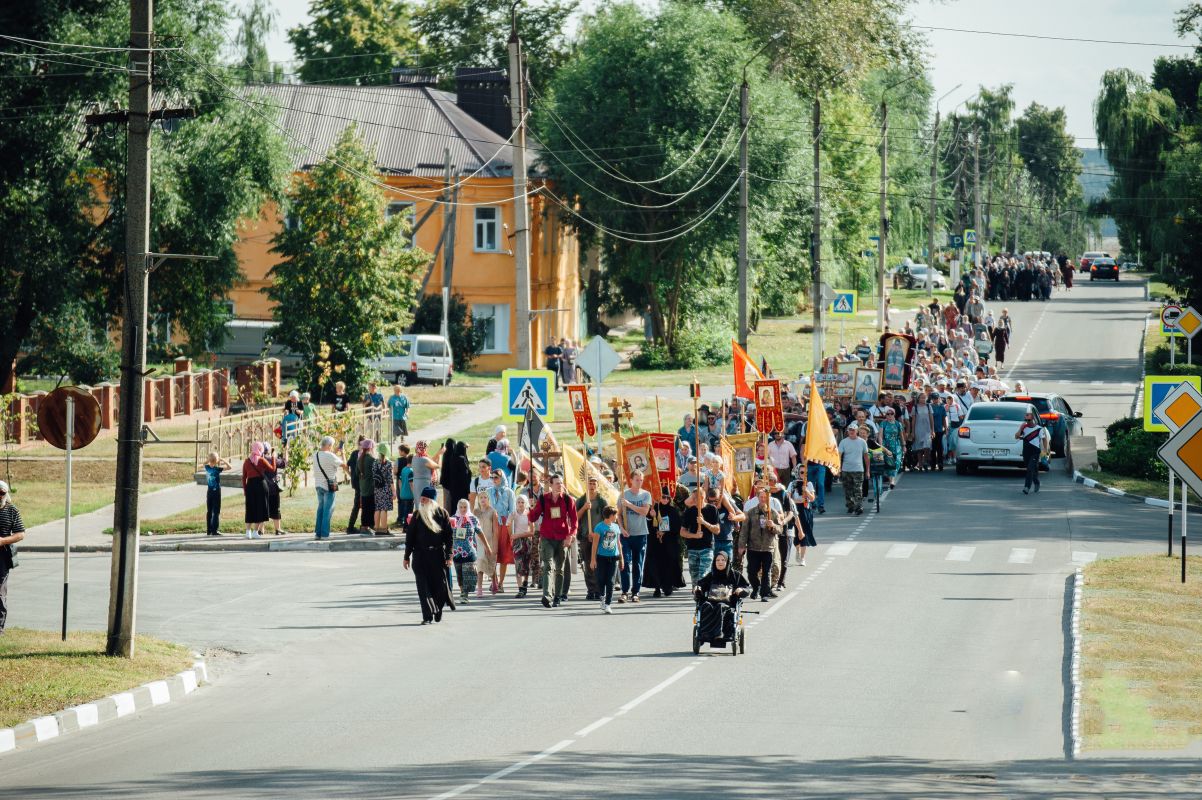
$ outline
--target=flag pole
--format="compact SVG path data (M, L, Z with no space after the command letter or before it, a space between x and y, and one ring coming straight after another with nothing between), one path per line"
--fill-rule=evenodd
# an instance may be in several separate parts
M657 422L657 431L662 433L662 422L660 404L660 398L658 394L655 397L656 406Z

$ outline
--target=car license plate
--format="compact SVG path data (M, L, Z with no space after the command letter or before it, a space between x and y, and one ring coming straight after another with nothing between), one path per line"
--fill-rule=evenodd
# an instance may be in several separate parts
M987 456L1002 456L1009 455L1010 451L1007 449L982 449L980 454Z

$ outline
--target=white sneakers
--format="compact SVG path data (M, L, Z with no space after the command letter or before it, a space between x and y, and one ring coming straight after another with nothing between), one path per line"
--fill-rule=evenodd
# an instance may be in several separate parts
M612 614L612 610L609 604L602 604L602 612L605 614Z
M258 539L262 538L260 534L254 529L249 529L246 534L246 538L251 539Z

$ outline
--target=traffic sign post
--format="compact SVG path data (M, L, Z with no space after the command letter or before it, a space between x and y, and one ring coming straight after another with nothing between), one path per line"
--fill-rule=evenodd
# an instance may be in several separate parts
M840 336L839 345L841 349L844 345L844 319L855 316L858 310L858 292L854 290L835 290L828 307L828 312L830 316L838 318L840 322Z
M554 421L555 375L551 370L530 370L508 369L502 372L502 419L508 422L521 422L525 417L525 412L528 407L546 422Z
M605 379L621 362L621 358L611 345L601 336L595 336L577 357L577 363L589 376L593 380L596 397L596 408L599 415L601 408L601 392L600 385ZM596 449L600 453L600 431L602 426L598 422L596 429Z
M1172 432L1176 433L1202 410L1202 393L1190 383L1183 382L1169 391L1152 411ZM1173 521L1175 505L1174 498L1174 487L1175 475L1170 467L1168 479L1169 485L1168 500L1169 506L1167 544L1167 554L1170 558L1173 553Z
M1186 573L1188 522L1187 487L1202 497L1202 414L1197 414L1176 432L1157 452L1160 457L1182 480L1182 489L1181 554L1182 558L1181 581L1186 582Z

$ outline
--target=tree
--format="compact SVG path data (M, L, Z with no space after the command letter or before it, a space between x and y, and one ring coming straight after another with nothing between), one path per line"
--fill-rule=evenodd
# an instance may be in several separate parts
M723 12L669 4L654 13L626 3L606 8L585 22L573 58L555 74L547 100L534 111L545 155L543 163L569 222L600 245L606 272L603 305L648 312L654 339L674 358L680 354L679 332L701 322L719 338L731 323L737 231L736 191L739 131L737 91L743 65L754 53L739 20ZM798 192L809 161L793 130L768 119L750 132L750 173L755 177L752 251L761 256L761 235L782 226L804 241L808 208ZM799 118L802 112L789 86L750 65L751 105L771 117Z
M450 295L447 314L448 324L448 336L455 362L455 368L460 372L467 371L484 346L484 333L472 320L469 307L460 293ZM440 294L430 294L423 296L415 311L410 333L441 334L442 308L442 298Z
M17 352L26 352L55 319L87 317L94 337L103 336L121 310L124 265L125 137L118 128L86 129L80 117L93 108L122 108L127 91L126 54L118 50L91 50L88 46L113 47L128 40L128 5L118 0L69 5L45 0L4 22L4 32L41 41L68 41L78 46L49 53L39 45L6 45L8 51L29 57L0 59L0 106L21 111L0 118L0 224L7 234L0 238L0 299L8 311L0 322L0 384L7 378ZM189 353L209 351L222 332L225 296L239 274L233 251L239 219L258 213L264 202L279 195L288 168L283 145L268 124L224 89L221 69L204 66L217 61L227 20L225 5L217 0L160 0L156 9L156 32L180 49L156 54L155 90L158 97L198 109L198 118L170 123L154 130L151 248L156 251L218 255L217 263L168 263L155 272L150 281L151 312L166 315ZM82 375L95 366L80 362Z
M390 82L392 68L416 63L420 44L411 26L411 10L406 0L311 0L309 23L289 29L288 37L298 58L303 61L299 75L305 82L329 82L362 85L384 85Z
M413 11L413 26L425 49L422 63L449 73L452 66L483 66L508 68L508 41L511 24L512 0L427 0ZM528 65L530 81L536 92L542 93L555 70L568 58L568 21L579 6L578 0L547 0L539 4L519 6L519 31Z
M235 65L247 82L279 83L283 77L283 70L280 64L273 64L270 60L266 42L275 29L277 14L267 0L251 0L246 8L237 14L240 25L234 42L235 54Z
M367 361L384 353L390 338L403 333L411 321L419 287L419 276L430 256L408 245L403 215L385 216L386 196L369 176L375 173L374 153L360 142L354 126L348 127L327 157L306 175L296 177L288 198L293 224L275 236L273 250L285 259L270 270L271 285L263 291L274 301L272 339L302 357L298 382L312 391L320 392L324 378L333 377L345 381L353 393L363 385Z

